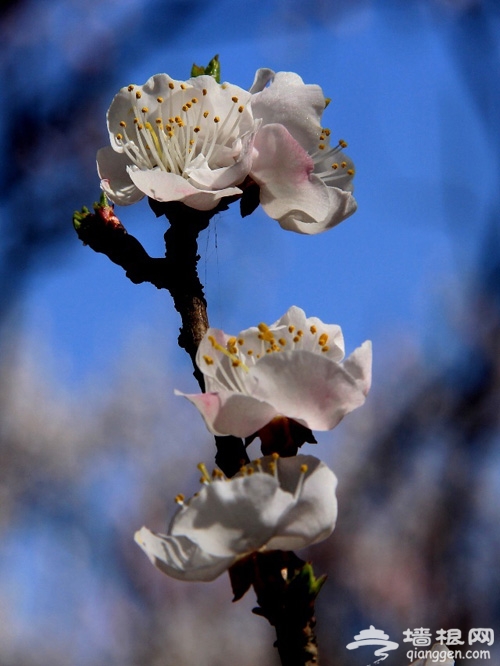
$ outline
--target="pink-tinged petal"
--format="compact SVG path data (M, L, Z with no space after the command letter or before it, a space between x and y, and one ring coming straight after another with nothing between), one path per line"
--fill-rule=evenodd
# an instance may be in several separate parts
M176 391L176 395L182 395L198 408L210 432L216 435L232 435L243 438L251 435L268 423L277 415L276 409L270 404L257 398L239 393L220 392L218 393L186 394Z
M187 537L181 535L173 537L154 533L144 527L135 534L135 540L155 566L164 573L176 579L188 581L212 581L229 568L235 561L235 557L220 557L206 552Z
M272 218L277 220L281 226L305 233L318 233L314 228L316 223L323 227L325 221L331 217L331 202L327 187L320 178L312 174L314 166L312 159L282 125L268 125L258 131L254 145L256 152L251 172L252 177L260 187L260 201L266 213ZM309 232L302 229L293 229L293 220L290 224L289 219L297 219L305 228L309 223L311 228Z
M222 197L241 194L241 190L235 187L231 187L215 191L200 190L192 185L184 178L176 174L163 171L159 169L145 170L139 170L135 168L128 168L129 175L136 187L149 197L161 202L180 201L192 208L199 210L210 210L216 207Z
M277 72L268 87L253 95L251 102L254 118L262 120L263 126L276 123L283 125L306 151L313 152L317 150L319 137L321 133L321 117L325 107L325 99L322 89L317 85L304 84L300 76L291 72Z
M267 473L254 473L250 476L235 477L228 482L224 480L216 480L205 486L180 509L173 519L169 529L169 534L186 536L206 552L219 557L241 556L258 550L267 543L274 533L282 515L295 503L295 497L281 489L277 478Z
M135 203L144 197L144 193L135 186L128 175L127 168L130 164L130 160L125 154L114 151L110 146L99 149L97 156L97 168L99 176L101 179L101 187L108 197L115 203L119 205L127 205Z
M342 366L318 354L306 351L293 351L268 354L251 370L258 383L258 389L255 393L256 397L273 405L277 413L294 419L312 430L329 430L336 426L346 414L363 404L365 400L366 378L369 368L357 366L357 370L363 377L355 378ZM361 362L368 363L366 356Z
M268 549L297 550L327 538L332 532L336 524L337 512L337 501L335 493L337 482L335 474L323 463L314 457L300 455L293 458L280 458L278 462L278 472L280 485L283 489L298 495L297 500L281 518L276 529L276 534L267 544ZM302 481L299 465L307 465L307 470ZM303 484L300 489L301 480Z

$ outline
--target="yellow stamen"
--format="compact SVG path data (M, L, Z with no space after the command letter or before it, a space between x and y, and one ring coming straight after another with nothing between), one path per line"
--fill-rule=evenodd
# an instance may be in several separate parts
M184 496L182 493L179 493L179 494L175 496L174 500L177 504L181 504L181 506L184 502L185 497Z
M300 471L305 474L308 470L308 465L306 464L302 464L300 467Z
M326 333L322 333L319 338L318 340L318 344L321 346L324 346L328 340L328 334Z
M203 483L210 483L211 479L205 464L201 462L197 466L198 470L202 473L202 477L200 478L200 482Z
M310 332L313 334L315 334L317 331L317 329L315 325L312 325L310 328Z
M213 358L211 356L207 355L203 355L203 358L207 365L212 365L214 362Z

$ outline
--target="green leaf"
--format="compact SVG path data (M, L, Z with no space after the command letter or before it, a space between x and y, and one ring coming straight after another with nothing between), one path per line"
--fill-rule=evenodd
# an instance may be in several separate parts
M213 77L220 84L220 67L219 56L215 55L210 61L206 67L201 66L193 64L191 71L191 77L195 77L203 75L209 75Z

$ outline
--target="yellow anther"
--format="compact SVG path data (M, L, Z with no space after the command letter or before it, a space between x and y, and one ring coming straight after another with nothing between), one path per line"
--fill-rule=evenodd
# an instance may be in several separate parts
M188 106L187 105L183 105L182 108L182 109L185 113L188 109Z
M182 118L180 116L176 116L176 118L175 116L172 122L174 122L178 123L178 124L182 122Z
M282 338L281 337L278 341L281 346L285 346L286 344L286 339Z
M143 106L141 110L142 112L143 113L148 113L149 109L149 108L145 106L144 107Z
M338 163L334 163L331 168L335 170L338 169L338 165L339 167Z
M341 139L340 138L339 143L340 147L345 148L348 146L347 142L345 140Z
M193 139L192 138L189 142L189 143L191 146L195 144L195 140Z
M219 116L215 116L213 120L215 123L219 123L220 122L220 118Z
M207 364L208 365L212 365L214 362L213 358L211 356L207 355L203 355L203 359Z
M175 87L175 86L173 82L171 82L169 83L169 87L172 91Z
M243 338L239 338L237 341L238 345L243 346L245 344L245 340Z
M320 150L324 150L325 149L325 145L323 144L319 144L318 147Z
M139 130L142 130L144 128L142 124L140 123L139 122L137 126Z
M348 163L344 161L344 162L341 163L341 167L344 168L346 168L347 164Z
M237 338L235 337L230 337L227 342L228 349L230 345L231 346L234 347L237 341Z
M180 493L175 496L174 500L177 504L181 504L181 506L184 502L185 496L181 493Z
M215 479L220 479L224 478L224 475L222 471L216 468L215 467L212 473L212 478Z
M315 334L317 331L317 329L315 325L312 325L310 328L310 332L313 334Z
M127 89L129 90L127 91L131 91L134 90L135 85L134 87L134 85L129 85Z
M199 126L195 126L197 127L194 127L193 131L196 133L200 132L201 128Z
M271 455L272 460L277 461L279 458L280 457L278 453L274 452Z
M272 461L270 462L269 463L269 471L272 473L270 474L274 474L276 470L276 462Z
M181 82L180 87L182 90L186 90L187 86L183 83L182 84Z
M352 174L353 176L355 172L354 169L348 169L347 172L347 174L352 176Z
M296 343L301 339L300 336L296 336L293 338L293 342Z
M254 355L253 354L253 350L251 349L250 349L247 351L247 355L250 356Z
M252 467L248 467L246 472L247 476L252 476L250 475L254 474L254 470L255 471Z
M325 129L324 127L323 132L326 136L330 136L331 132L330 129L326 128Z
M330 346L326 345L322 347L321 351L323 352L327 352L329 351L329 347Z
M139 99L142 97L142 93L141 91L137 91L135 94L136 98Z
M177 121L177 125L180 127L186 126L185 125L184 121L180 120L178 123Z
M122 120L119 124L120 126L125 128L126 126L126 122Z
M205 97L207 94L207 89L203 89L202 92L202 93Z
M226 83L223 83L221 86L222 89L224 90L228 87Z
M242 362L240 359L234 359L232 362L232 366L234 367L238 367L244 364Z
M294 325L290 325L288 328L289 333L293 333L295 329L295 326Z
M259 331L264 332L268 331L269 329L268 325L264 324L266 323L260 322L257 327Z
M237 96L234 96L231 98L234 103L237 103L239 101Z
M206 118L208 117L209 113L209 111L205 111L203 114L203 117Z
M162 123L162 118L156 118L156 121L155 119L156 124L161 125Z
M258 359L262 358L261 357L261 354L257 354L256 357Z
M239 469L239 473L243 476L247 473L247 468L246 466L243 466Z
M272 348L268 348L267 350L266 348L266 353L268 354L272 353L273 349Z
M301 337L305 334L304 333L303 331L299 329L298 331L297 329L297 334L300 338Z
M170 125L166 125L165 128L167 132L170 132L172 130L172 126Z
M168 137L171 138L174 136L174 131L168 131L167 134Z
M122 134L118 133L117 135L116 133L116 139L120 141L124 138L123 137Z
M186 106L189 110L192 106L192 103L188 101L187 103L186 101Z
M173 124L175 122L175 118L173 117L169 117L168 120L168 122Z
M243 112L245 107L242 105L238 107L238 112L241 113Z
M164 100L163 97L157 97L157 102L161 104L161 102L162 104Z
M135 117L133 121L135 123L133 124L138 124L139 121L137 117Z
M198 99L195 97L193 97L191 101L194 104L198 103Z
M321 140L319 141L324 141L326 137L325 136L324 134L321 134L319 138Z
M302 473L306 473L308 470L308 465L306 464L302 464L300 467L301 474Z
M210 482L211 478L209 474L205 464L201 462L197 466L198 470L202 473L202 478L201 476L200 482L205 483Z
M328 334L326 333L322 333L319 338L318 340L318 344L321 346L323 346L327 343L328 339Z

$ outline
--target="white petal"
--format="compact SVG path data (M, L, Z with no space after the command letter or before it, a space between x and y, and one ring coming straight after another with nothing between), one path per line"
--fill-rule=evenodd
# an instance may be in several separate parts
M371 356L366 349L354 359L357 376L353 376L341 365L316 353L301 350L289 352L271 353L264 358L253 368L253 373L258 382L258 389L254 396L272 405L278 413L293 419L313 430L329 430L336 426L345 415L364 403L368 382L367 378L371 371Z
M161 202L180 201L197 210L210 210L216 207L222 197L240 194L241 190L235 187L226 188L216 191L201 190L193 186L185 179L180 176L157 169L147 170L139 170L135 168L129 168L128 172L136 187L149 197Z
M268 87L257 93L252 97L251 104L254 118L261 119L264 125L275 123L283 125L305 150L311 152L315 151L318 146L318 140L321 133L321 116L325 107L325 99L322 89L317 85L306 85L298 74L287 72L278 72Z
M337 502L335 493L337 482L335 474L323 463L314 457L301 455L291 458L280 458L278 462L278 472L281 488L295 494L302 483L296 502L281 518L277 528L275 537L268 542L267 547L271 549L293 550L300 549L327 538L332 532L335 526L337 515ZM300 470L301 465L307 465L307 471L304 475Z
M108 146L100 149L97 154L97 168L101 183L102 189L113 202L119 205L127 205L135 203L144 197L144 193L135 186L128 175L127 168L130 164L130 160L125 154L119 153Z
M189 177L189 181L195 185L204 189L212 189L217 190L240 184L246 177L249 173L252 165L253 153L253 145L255 137L255 132L251 132L241 139L241 146L237 160L230 166L223 167L216 169L209 168L205 161L203 167L197 168L190 168L185 172Z
M144 527L135 534L135 540L147 555L152 563L164 573L176 579L190 581L210 581L216 578L230 567L234 562L235 557L221 557L208 553L184 536L173 537L154 533Z
M262 91L268 83L272 80L276 73L272 70L267 68L261 68L256 71L253 83L249 90L249 92L253 94Z
M203 487L174 517L168 533L174 536L183 535L199 545L205 552L222 557L239 556L258 550L267 543L274 533L281 517L295 502L294 496L280 489L277 478L266 473L256 472L249 476L240 476L227 480L217 480Z

